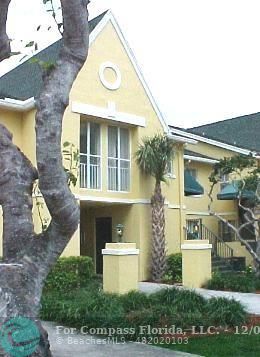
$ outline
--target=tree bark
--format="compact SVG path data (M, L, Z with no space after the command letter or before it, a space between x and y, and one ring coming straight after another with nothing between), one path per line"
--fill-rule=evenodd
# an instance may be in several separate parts
M162 195L160 182L157 182L155 186L154 194L151 199L152 213L152 272L151 270L152 275L152 279L157 282L161 281L164 273L165 273L166 263L166 255L165 232L165 219L164 202L164 198Z
M25 156L12 142L12 135L4 126L0 125L0 204L3 210L3 231L4 259L0 266L0 327L11 318L20 316L28 318L37 324L40 332L40 343L32 356L51 357L47 335L38 320L42 290L45 279L51 268L63 251L79 224L79 207L68 186L62 162L61 145L62 122L65 110L69 102L69 94L74 81L87 58L89 41L88 14L87 6L89 0L61 0L63 19L63 44L55 67L45 72L43 77L44 87L36 103L37 110L36 117L36 147L37 171ZM32 218L32 188L35 178L39 178L39 186L51 216L51 222L46 231L39 235L35 235ZM10 47L8 38L6 34L6 19L10 0L0 0L0 61L10 56ZM0 355L6 356L6 351L0 351Z
M7 35L6 30L6 25L8 10L9 5L11 0L0 0L0 61L1 61L9 57L10 57L11 51L10 45L10 41Z

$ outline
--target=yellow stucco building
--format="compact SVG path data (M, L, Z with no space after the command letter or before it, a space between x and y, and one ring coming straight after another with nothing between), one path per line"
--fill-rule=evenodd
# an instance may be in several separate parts
M175 143L175 156L169 172L168 183L163 185L163 192L166 198L165 204L166 218L166 237L168 253L179 252L182 244L188 233L192 233L197 223L204 225L218 236L218 222L207 214L208 199L206 193L209 186L207 177L217 159L235 153L232 147L222 147L211 142L204 142L202 137L176 128L168 127L143 77L140 69L112 13L109 11L90 21L90 49L88 59L78 76L71 91L70 102L65 114L62 141L73 143L80 151L80 161L77 185L73 191L80 204L81 214L81 222L78 230L65 250L63 255L88 255L93 257L97 273L102 273L102 259L101 250L107 243L117 241L116 226L121 223L124 227L124 242L134 242L140 251L139 260L139 279L144 280L149 278L151 230L150 198L154 187L153 179L142 174L135 163L134 154L143 137L152 135L159 132L168 134ZM13 134L14 143L35 163L35 133L34 128L35 102L41 86L41 70L38 64L27 60L0 78L0 123L4 124ZM238 214L236 201L216 201L213 208L230 219L238 219ZM34 56L42 61L55 62L62 42L58 41L44 50ZM189 170L188 175L198 181L204 189L204 193L195 197L185 186L185 168ZM237 255L246 254L245 249L237 242L230 242ZM35 206L34 216L36 231L40 230L39 217ZM0 230L2 230L2 222L0 217ZM2 253L2 244L0 244L0 256Z

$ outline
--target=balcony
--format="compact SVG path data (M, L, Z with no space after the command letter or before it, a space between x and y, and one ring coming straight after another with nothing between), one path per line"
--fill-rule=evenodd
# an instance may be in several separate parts
M80 187L89 189L100 190L101 188L101 156L97 155L90 155L82 153L80 155ZM130 160L122 160L108 158L107 176L108 190L111 191L116 191L129 192L130 188Z
M119 191L128 192L130 189L130 161L126 160L121 160L108 158L108 190L113 191Z

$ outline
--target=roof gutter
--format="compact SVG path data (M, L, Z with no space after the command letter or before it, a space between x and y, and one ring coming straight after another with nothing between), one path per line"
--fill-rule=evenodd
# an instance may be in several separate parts
M239 153L244 155L248 155L252 154L253 156L254 157L258 159L259 158L259 154L254 151L250 151L250 150L238 147L208 138L206 137L195 134L192 134L178 129L172 128L170 126L170 129L173 133L187 137L197 141L197 142L201 141L214 146L220 147L224 149Z
M176 142L186 144L184 143L194 144L194 145L198 143L197 141L189 138L178 136L179 135L168 134L167 137L171 140L175 141Z
M219 162L219 160L211 159L200 157L189 155L184 155L184 159L187 160L195 161L198 162L211 164L215 164Z
M8 109L12 111L26 112L34 108L35 108L35 101L34 97L33 97L24 101L12 99L10 98L0 99L0 108L3 109Z

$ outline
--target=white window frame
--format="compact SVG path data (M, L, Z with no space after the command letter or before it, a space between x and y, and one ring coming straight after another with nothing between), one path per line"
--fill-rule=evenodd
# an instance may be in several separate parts
M174 173L174 168L173 159L172 159L168 161L167 166L167 172L166 176L169 178L175 179L176 177L176 175Z
M108 131L109 127L113 127L117 129L117 150L118 156L117 158L109 156L109 154L108 153L107 164L107 183L108 191L111 192L120 192L127 193L131 191L131 135L129 128L114 126L111 125L107 127L107 152L109 152L109 148ZM120 131L121 127L128 130L129 140L129 159L121 159L120 155L121 151L120 144ZM117 168L117 176L118 188L117 190L113 190L109 189L109 160L114 160L118 163ZM121 187L121 161L128 162L129 164L129 186L128 190L122 190Z
M98 123L95 124L99 125L99 140L100 141L99 146L100 155L96 155L90 154L90 126L92 122L88 121L87 124L87 153L81 153L80 151L80 157L83 156L87 157L87 163L85 164L80 162L80 165L84 164L86 166L87 170L87 180L86 185L82 186L81 181L80 179L80 187L80 188L93 190L94 191L101 191L102 189L102 142L101 129L101 125ZM97 188L93 188L91 187L90 176L90 166L91 168L90 160L92 157L99 158L99 172L100 174L98 178L98 183ZM80 174L80 178L81 178L81 172ZM85 177L84 179L84 184L85 182ZM85 167L84 170L85 172Z
M224 189L229 183L230 185L230 176L229 174L225 174L221 176L220 183L220 191Z

